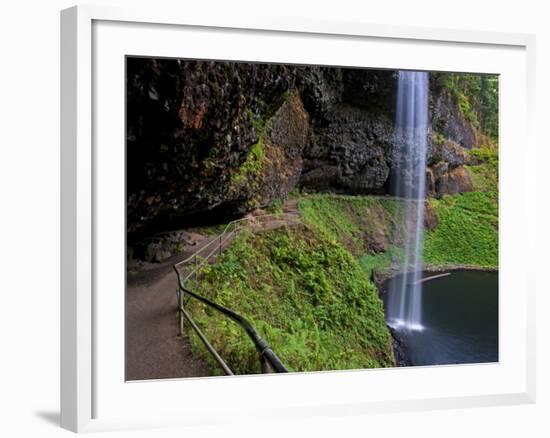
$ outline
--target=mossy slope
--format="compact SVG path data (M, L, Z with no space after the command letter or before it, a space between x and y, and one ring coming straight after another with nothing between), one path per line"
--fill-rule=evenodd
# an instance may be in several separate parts
M445 196L440 199L432 199L428 200L437 219L437 226L432 230L425 232L424 255L425 267L444 267L465 266L475 268L489 268L493 269L498 267L498 199L496 169L498 161L490 158L477 165L468 167L474 186L474 192ZM390 198L330 195L317 195L300 200L299 204L303 219L322 232L346 246L357 257L368 275L375 271L382 273L388 272L392 267L392 262L399 262L402 255L400 244L404 227L403 214L403 201ZM382 234L388 240L385 251L373 252L368 249L369 234Z
M394 366L394 361L390 337L384 321L383 307L375 288L353 256L339 243L308 225L289 228L285 227L266 232L241 235L215 264L205 269L200 286L204 293L221 304L233 309L249 319L289 369L293 371L330 370ZM260 372L257 353L243 331L232 322L194 302L192 312L209 339L235 372L240 374ZM193 337L194 348L211 360L197 338ZM212 364L213 373L217 371L216 365Z
M428 201L434 209L438 219L438 226L426 234L424 253L424 260L426 264L439 266L454 265L462 265L479 268L487 268L494 269L498 268L498 151L485 148L470 150L471 160L476 163L468 167L474 190L473 192L458 194Z

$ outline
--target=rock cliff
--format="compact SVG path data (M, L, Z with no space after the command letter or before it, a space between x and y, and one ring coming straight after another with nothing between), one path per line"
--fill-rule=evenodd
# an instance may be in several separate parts
M394 140L394 110L396 87L396 71L247 63L127 58L127 224L130 239L164 230L236 216L285 198L293 187L300 186L309 191L326 191L363 194L388 192ZM470 190L469 176L463 167L467 159L467 150L479 144L479 134L475 126L462 115L452 95L435 81L431 86L430 115L432 123L427 172L428 193L433 196Z

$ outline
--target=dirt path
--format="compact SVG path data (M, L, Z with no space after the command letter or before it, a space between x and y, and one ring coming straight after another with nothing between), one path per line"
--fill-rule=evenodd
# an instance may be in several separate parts
M133 273L129 273L126 296L126 380L135 380L209 376L208 368L204 362L192 354L189 338L178 336L179 328L177 309L176 288L177 282L175 273L172 268L173 264L187 256L199 247L191 247L184 254L167 260L153 268L143 269Z
M127 276L126 309L126 380L135 380L192 377L210 376L206 363L201 359L193 355L188 337L178 337L179 328L176 293L176 275L172 268L173 264L186 258L218 236L214 236L203 240L194 246L187 246L183 254L166 260L158 264L145 264L135 269L130 269ZM250 228L255 231L271 230L287 224L288 220L273 219L257 225L251 225ZM297 218L298 214L297 208L291 204L285 208L288 218ZM231 243L227 242L223 248Z

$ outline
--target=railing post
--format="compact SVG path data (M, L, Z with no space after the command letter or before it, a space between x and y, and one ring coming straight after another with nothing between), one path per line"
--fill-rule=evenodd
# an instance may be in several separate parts
M197 255L196 253L194 258L195 262L195 269L194 271L195 281L198 281L198 262Z
M220 233L219 240L219 254L221 257L222 251L222 236Z
M179 318L180 336L183 337L184 335L184 316L182 311L183 301L183 295L179 286L178 284L178 308Z

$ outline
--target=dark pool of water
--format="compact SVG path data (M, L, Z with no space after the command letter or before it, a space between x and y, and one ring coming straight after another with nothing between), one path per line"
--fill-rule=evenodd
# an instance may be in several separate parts
M464 271L455 271L449 276L439 278L423 283L422 300L422 331L414 331L398 330L397 335L405 345L409 361L413 365L454 364L498 362L498 272ZM387 281L382 287L384 306L388 302ZM423 278L435 274L424 273Z

